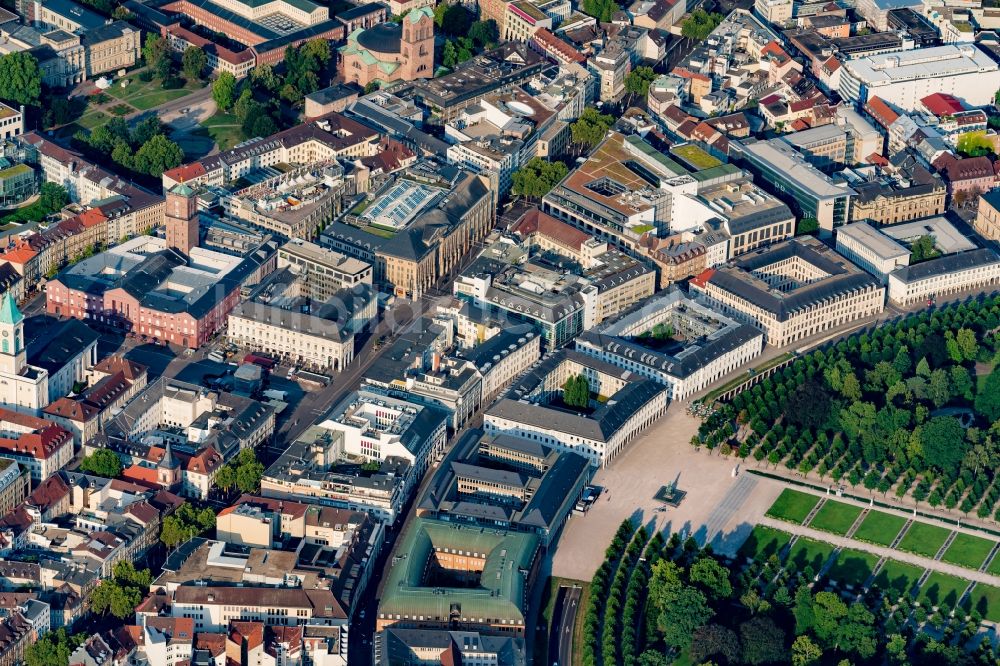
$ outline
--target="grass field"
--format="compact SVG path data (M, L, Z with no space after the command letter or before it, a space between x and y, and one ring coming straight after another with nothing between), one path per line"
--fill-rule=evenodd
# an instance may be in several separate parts
M837 559L827 572L827 576L843 585L850 585L855 586L863 584L871 575L880 558L875 555L858 550L844 549L839 555Z
M862 512L862 508L834 501L827 501L817 513L810 523L810 527L842 536L846 534Z
M1000 588L995 587L982 584L977 584L970 594L970 610L975 610L979 612L981 616L990 621L995 622L1000 622Z
M109 120L109 116L105 113L101 111L93 111L82 116L75 121L80 127L88 130L92 130L104 124Z
M890 545L905 524L906 519L902 517L877 511L870 511L854 534L852 538L867 542L885 546Z
M172 89L155 91L129 98L128 102L137 109L141 111L151 109L163 104L180 98L189 95L191 91L183 89Z
M928 578L920 590L919 602L944 608L949 609L956 607L961 595L970 582L950 575L934 572Z
M900 595L907 593L917 582L923 573L923 569L910 564L893 560L887 560L874 581L879 587L886 590L893 589Z
M808 566L816 573L829 558L833 551L833 545L803 537L800 537L792 547L789 553L788 561L800 570Z
M785 488L768 510L766 515L775 518L798 524L802 523L821 498L817 496Z
M243 139L241 124L235 115L222 113L218 113L213 116L200 123L215 143L219 146L220 150L227 150L240 143Z
M901 550L933 558L946 540L950 532L944 528L923 523L915 522L910 527L898 546Z
M765 526L758 525L754 527L751 533L739 550L740 556L758 559L766 559L775 554L779 553L790 541L791 535L785 532Z
M995 542L981 537L959 533L942 556L943 561L972 569L978 570L994 547Z

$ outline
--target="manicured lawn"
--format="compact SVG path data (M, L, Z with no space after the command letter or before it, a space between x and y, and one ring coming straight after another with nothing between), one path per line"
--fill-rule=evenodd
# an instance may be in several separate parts
M911 526L897 548L901 550L933 558L944 543L950 533L948 529L919 522L915 522Z
M899 596L907 593L916 583L924 572L921 568L910 564L894 560L887 560L874 581L879 587L885 590L894 589Z
M942 608L950 609L956 606L961 595L969 584L969 581L945 574L934 572L927 579L920 591L919 601L923 604L933 605Z
M842 585L861 585L870 577L879 559L878 557L872 554L857 550L845 549L840 554L827 573L829 577Z
M998 553L991 561L987 567L986 572L991 574L1000 576L1000 553Z
M984 538L963 533L959 533L942 556L942 560L951 563L972 569L978 570L994 547L995 542Z
M979 612L981 616L988 620L995 622L1000 622L1000 588L995 587L982 584L977 584L970 594L970 610L975 610Z
M833 551L833 545L803 537L800 537L792 547L789 553L788 561L800 571L808 565L816 573L829 558Z
M103 125L108 121L109 117L108 115L101 111L94 111L85 114L76 120L76 123L81 127L85 129L91 130Z
M767 512L768 516L797 524L801 524L821 498L817 496L791 489L784 489Z
M891 544L907 520L902 517L877 511L870 511L852 537L862 541L887 546Z
M239 124L233 125L214 125L210 126L202 124L207 133L218 146L220 150L224 151L229 149L240 143L243 139L242 129Z
M163 104L191 94L191 91L183 89L173 89L171 90L162 90L150 92L142 95L133 97L128 100L134 107L141 111L151 109Z
M779 553L790 541L791 535L785 532L765 526L757 525L752 531L747 539L739 550L740 556L764 560L775 554Z
M863 511L863 508L834 501L827 501L809 524L810 527L840 535L845 535Z

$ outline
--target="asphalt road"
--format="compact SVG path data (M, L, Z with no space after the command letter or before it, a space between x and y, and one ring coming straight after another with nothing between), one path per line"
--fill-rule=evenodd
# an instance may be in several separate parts
M559 594L561 601L556 610L556 615L553 619L553 625L558 627L556 633L550 635L550 666L560 664L569 666L573 665L573 647L574 629L577 615L579 611L582 588L575 586L570 587L560 587ZM557 655L556 659L552 659L552 655Z

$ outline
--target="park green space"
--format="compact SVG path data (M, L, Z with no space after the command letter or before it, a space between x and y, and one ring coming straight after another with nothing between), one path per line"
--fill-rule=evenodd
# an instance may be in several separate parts
M858 586L864 583L872 574L880 558L870 553L851 549L843 549L827 573L828 576L842 585Z
M796 567L800 571L808 566L815 572L819 571L823 564L828 560L834 549L830 544L800 536L792 546L788 558L788 562Z
M870 511L854 533L852 538L879 545L890 546L906 522L906 518L878 511Z
M947 539L950 531L944 528L924 523L913 522L898 546L901 550L933 558Z
M222 113L218 113L200 123L214 142L218 145L220 150L227 150L235 146L243 140L241 124L235 115Z
M740 549L740 555L756 559L766 559L773 555L778 555L789 542L792 537L789 533L766 526L756 525Z
M862 508L839 502L827 501L819 510L809 524L809 527L843 536L847 534L851 527L858 518L862 512Z
M970 594L969 602L969 609L978 611L983 618L992 622L1000 622L1000 588L982 584L977 584Z
M819 501L820 497L792 489L785 488L768 510L766 515L775 518L798 524L802 523Z
M969 581L953 576L933 571L921 587L918 600L922 604L930 605L945 609L950 609L956 606L963 592L969 586Z
M980 568L994 546L995 542L984 538L959 532L941 558L943 561L976 570Z
M922 575L924 570L917 566L895 560L887 560L879 571L874 582L884 590L893 589L900 595L907 593L918 581Z

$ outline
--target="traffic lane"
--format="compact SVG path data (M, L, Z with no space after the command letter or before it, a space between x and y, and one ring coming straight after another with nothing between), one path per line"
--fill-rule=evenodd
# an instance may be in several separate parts
M561 614L561 621L558 627L559 641L558 664L572 664L574 631L582 589L576 586L568 588L560 588L568 590L564 596Z

